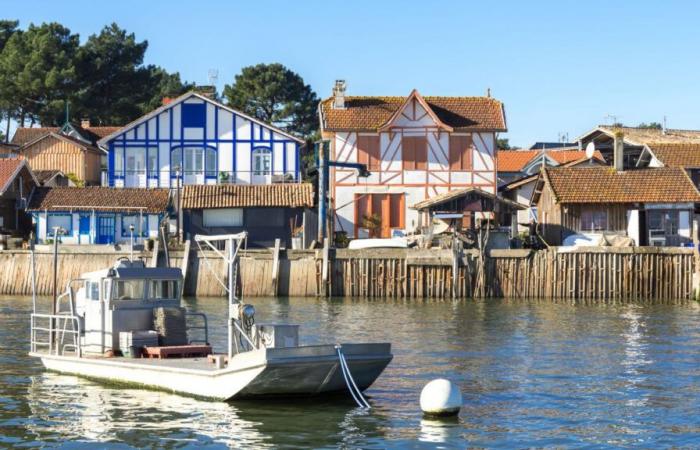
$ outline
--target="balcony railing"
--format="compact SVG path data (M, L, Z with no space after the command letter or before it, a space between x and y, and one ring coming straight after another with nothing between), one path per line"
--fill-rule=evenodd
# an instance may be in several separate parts
M178 182L182 185L203 184L262 184L285 183L297 183L302 180L292 172L273 171L275 172L251 171L186 171L178 172L174 171L148 172L144 170L126 170L114 175L114 181L119 180L124 187L145 187L157 185L162 186L166 185L175 186ZM107 185L109 181L106 171L102 175L103 185Z

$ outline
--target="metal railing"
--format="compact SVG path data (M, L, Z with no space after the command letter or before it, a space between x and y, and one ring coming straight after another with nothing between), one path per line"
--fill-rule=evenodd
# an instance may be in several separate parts
M282 183L299 183L302 179L292 171L275 170L271 171L258 171L252 170L242 171L208 171L204 170L194 171L166 171L122 170L115 173L115 179L123 180L125 185L131 187L146 187L155 182L162 185L163 179L170 177L170 185L174 187L179 180L180 185L203 184L259 184ZM105 173L102 177L103 184L108 181Z
M47 353L60 356L65 355L67 351L71 351L74 355L80 357L82 352L80 342L81 333L80 318L74 315L54 314L45 314L33 313L31 316L31 333L30 344L31 352L36 353L39 348L47 348ZM72 343L66 341L67 337L72 339Z
M205 314L201 313L185 312L186 321L186 325L188 338L190 344L194 343L201 342L207 345L209 344L208 333L208 320ZM190 338L190 331L204 331L204 340ZM202 319L202 325L190 325L189 317L195 318L197 317Z

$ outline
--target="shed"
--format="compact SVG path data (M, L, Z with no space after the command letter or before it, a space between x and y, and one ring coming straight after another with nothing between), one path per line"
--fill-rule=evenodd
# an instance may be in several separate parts
M184 187L182 195L183 225L185 235L189 238L196 234L222 234L248 231L248 245L255 247L270 247L278 237L283 243L290 247L293 234L303 238L303 245L308 246L306 236L312 237L316 234L308 229L315 221L308 217L314 204L313 186L308 183L281 183L264 185L241 185L237 184L219 185L188 185Z

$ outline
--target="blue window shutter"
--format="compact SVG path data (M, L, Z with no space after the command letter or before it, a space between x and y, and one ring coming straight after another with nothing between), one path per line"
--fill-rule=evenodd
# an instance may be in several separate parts
M205 126L206 118L206 104L203 103L199 104L192 104L184 103L182 106L182 126L188 128L202 128Z

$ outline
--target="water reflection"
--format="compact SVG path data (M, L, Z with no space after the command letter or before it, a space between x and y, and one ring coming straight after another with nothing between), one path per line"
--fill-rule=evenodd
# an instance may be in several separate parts
M356 409L348 397L321 401L215 403L163 393L100 384L75 377L46 373L27 353L29 299L0 299L0 392L0 446L20 445L51 446L68 441L86 446L173 447L177 446L258 448L275 447L447 448L480 447L573 447L666 446L696 447L700 426L695 414L700 406L700 309L696 303L640 304L619 303L603 305L580 302L522 301L386 301L295 299L255 299L258 322L300 323L302 343L388 340L394 344L395 359L368 392L373 408L370 413ZM417 406L421 388L436 377L449 377L462 388L464 403L459 418L451 422L426 420ZM186 299L185 306L209 314L212 343L221 350L226 339L224 299Z

